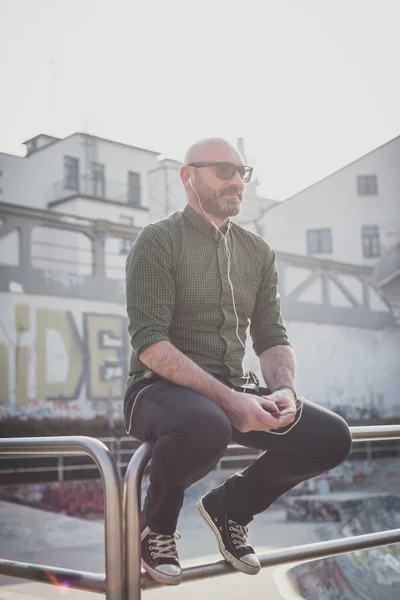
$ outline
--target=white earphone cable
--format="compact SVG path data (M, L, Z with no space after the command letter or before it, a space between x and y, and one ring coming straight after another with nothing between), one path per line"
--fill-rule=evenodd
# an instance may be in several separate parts
M206 217L224 239L227 259L227 276L231 291L233 307L236 319L236 336L243 347L246 351L246 344L244 344L239 335L239 320L236 309L233 286L230 277L230 263L231 253L229 249L227 237L218 227L207 214L203 207L198 193L192 183L189 177L189 184L195 193L202 211ZM300 405L295 412L300 411L299 417L286 432L270 431L266 432L275 435L286 435L299 421L302 415L303 405L302 399L298 399L301 400ZM247 390L250 378L250 372L247 376L247 380L243 390ZM228 233L232 225L232 221L229 221L227 232Z

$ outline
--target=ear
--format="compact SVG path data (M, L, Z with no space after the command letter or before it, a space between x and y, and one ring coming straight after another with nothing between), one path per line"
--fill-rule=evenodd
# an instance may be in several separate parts
M180 172L181 179L183 184L186 189L190 187L189 180L191 176L190 168L186 165L185 165L181 167Z

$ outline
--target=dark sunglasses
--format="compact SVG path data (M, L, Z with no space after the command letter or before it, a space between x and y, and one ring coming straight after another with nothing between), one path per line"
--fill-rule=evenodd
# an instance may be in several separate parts
M188 166L199 167L204 167L213 166L217 167L216 172L218 178L225 180L229 180L233 178L237 171L243 182L246 183L250 181L253 172L253 168L249 166L239 166L226 162L195 162L193 163L189 163Z

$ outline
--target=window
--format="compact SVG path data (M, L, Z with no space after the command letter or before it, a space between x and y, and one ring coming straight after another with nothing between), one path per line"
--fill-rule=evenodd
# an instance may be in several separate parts
M100 198L105 198L105 165L97 162L91 162L91 179L92 189L91 191L93 196Z
M368 258L379 257L381 254L380 238L379 227L375 225L371 226L362 226L362 236L363 254L364 258Z
M119 241L121 242L120 247L120 254L128 254L131 248L132 244L132 240L129 238L123 238ZM124 215L120 215L120 220L121 218L122 223L130 227L133 227L134 223L134 221L132 217Z
M79 191L79 159L72 157L68 156L64 156L64 190Z
M331 229L317 229L313 230L307 230L307 251L309 254L324 253L332 253L332 242Z
M357 187L359 195L374 195L378 194L378 190L377 177L376 175L361 175L357 177Z
M140 206L141 195L140 192L140 173L133 172L129 171L128 174L128 197L127 199L129 204L136 206Z

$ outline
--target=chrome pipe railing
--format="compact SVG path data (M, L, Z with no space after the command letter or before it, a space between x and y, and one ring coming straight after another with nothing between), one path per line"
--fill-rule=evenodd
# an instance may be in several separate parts
M354 441L362 442L363 441L380 441L390 439L400 439L400 425L383 425L379 426L357 426L349 427Z
M400 529L394 529L383 532L360 535L340 539L314 543L259 553L258 555L262 567L268 567L295 562L301 562L312 559L326 558L359 550L399 543L400 539ZM211 563L199 563L183 569L183 582L214 577L238 572L224 560L219 560ZM140 585L141 589L151 589L163 586L152 579L146 574L142 574ZM128 594L127 600L140 598L140 596Z
M116 464L108 448L96 439L82 436L41 438L13 438L0 440L0 453L13 456L43 455L66 456L81 454L89 455L99 468L104 486L105 512L106 569L105 575L13 561L0 559L0 572L9 576L18 577L91 591L106 593L106 600L141 600L141 590L160 586L147 575L141 573L140 524L141 484L145 469L151 457L154 443L146 442L136 451L129 464L125 476L122 503L120 480ZM392 530L265 552L260 555L260 562L263 567L326 557L400 542L400 528ZM190 581L221 575L235 571L223 560L210 563L199 563L183 569L183 581ZM359 427L350 428L354 441L400 439L400 425L387 426ZM125 545L123 535L123 527L125 527Z
M154 443L146 442L136 451L129 464L124 479L124 497L123 502L125 523L125 561L127 592L126 600L141 600L141 590L161 586L146 574L141 574L140 527L140 514L141 484L144 471L150 459ZM356 536L265 552L260 555L260 562L263 567L313 559L324 558L358 550L372 548L400 542L400 529L393 530ZM223 575L235 570L223 560L211 563L200 563L183 569L183 581L190 581ZM350 427L354 442L374 440L393 439L400 439L400 425L388 426Z
M68 456L75 455L88 455L93 459L100 471L104 490L105 563L105 576L77 571L73 571L0 559L0 572L12 576L51 582L57 581L61 586L64 581L80 588L93 591L105 591L107 600L124 600L125 590L124 581L123 524L121 482L116 464L108 448L102 443L96 439L84 436L56 436L54 437L18 438L0 439L0 455L17 455L21 456L38 455ZM54 574L57 580L51 580Z
M141 484L144 471L151 457L152 451L154 446L154 442L145 442L134 454L127 468L124 480L123 502L125 533L125 561L127 593L127 600L139 600L141 597L141 544L140 535L141 531L140 522L141 488Z
M75 570L37 564L20 562L12 560L0 559L0 570L1 574L12 577L27 579L39 583L44 583L53 584L63 589L73 588L84 591L96 592L106 594L106 581L104 574L77 571ZM106 595L106 599L110 596Z
M41 476L50 474L59 482L64 482L68 473L68 480L86 478L86 472L97 468L97 464L65 464L62 455L54 465L34 467L28 466L22 466L2 468L0 462L0 480L3 475L10 476L17 476L32 473L39 474L35 482L40 483L42 480ZM134 438L125 436L120 438L112 437L96 438L108 446L116 462L120 475L122 476L133 454L137 449L138 445ZM379 459L381 455L386 455L391 452L400 457L400 444L389 448L386 444L380 445L376 442L382 441L386 442L390 439L379 434L378 438L366 439L362 437L356 441L366 441L366 448L360 448L353 447L352 451L348 458L350 460L364 456L366 460ZM216 466L216 470L221 470L225 468L230 468L230 463L234 462L242 468L256 459L261 452L253 452L235 443L228 444L227 451ZM352 427L363 432L366 427ZM234 452L238 447L242 451L238 453ZM11 484L22 482L16 479ZM131 443L126 447L121 447L127 443Z

